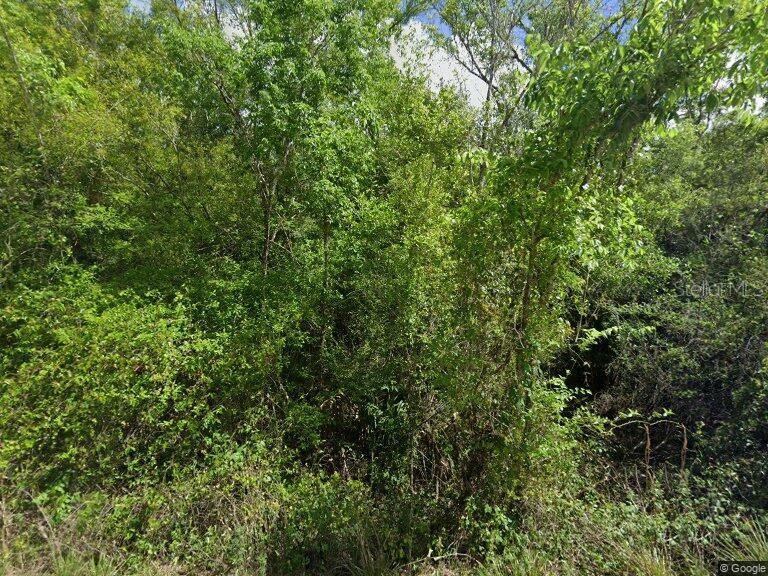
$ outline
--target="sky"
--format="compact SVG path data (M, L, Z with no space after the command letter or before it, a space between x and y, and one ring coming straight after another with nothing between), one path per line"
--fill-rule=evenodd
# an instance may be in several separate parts
M451 85L465 92L470 104L478 108L482 106L485 99L486 89L485 83L470 73L443 49L435 47L430 43L427 28L424 22L419 20L413 20L407 24L404 32L400 38L391 45L390 52L397 66L402 70L410 68L420 72L429 78L430 85L435 91L442 85Z

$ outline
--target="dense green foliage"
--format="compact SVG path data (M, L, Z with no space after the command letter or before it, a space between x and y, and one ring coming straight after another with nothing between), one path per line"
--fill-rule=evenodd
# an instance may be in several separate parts
M718 552L755 558L766 550L763 523L768 504L768 121L759 106L768 81L768 3L718 0L649 0L605 7L593 2L360 0L156 0L140 6L121 0L3 0L0 6L0 222L2 226L0 289L0 569L15 573L384 574L439 570L484 574L704 574ZM397 66L391 50L425 14L439 21L429 40L487 86L485 102L477 108L452 86L434 87L421 71Z

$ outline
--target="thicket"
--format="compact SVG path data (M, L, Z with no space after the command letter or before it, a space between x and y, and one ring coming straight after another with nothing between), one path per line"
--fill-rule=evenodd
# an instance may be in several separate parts
M0 7L0 223L0 569L9 574L662 574L708 574L716 557L768 560L765 526L768 431L768 121L761 109L768 68L768 7L763 1L651 0L610 5L565 1L215 0L132 4L121 0L4 0ZM424 66L396 64L395 47L415 52L414 29L488 87L480 107L453 85L435 86Z

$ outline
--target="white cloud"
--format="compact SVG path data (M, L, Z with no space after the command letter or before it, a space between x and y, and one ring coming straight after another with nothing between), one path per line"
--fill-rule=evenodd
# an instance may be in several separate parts
M485 100L487 86L483 81L471 74L443 49L436 47L430 42L429 35L424 25L417 21L413 21L408 24L397 42L393 41L390 52L398 68L404 71L409 70L427 77L432 88L436 90L442 85L452 85L465 93L470 104L479 109Z

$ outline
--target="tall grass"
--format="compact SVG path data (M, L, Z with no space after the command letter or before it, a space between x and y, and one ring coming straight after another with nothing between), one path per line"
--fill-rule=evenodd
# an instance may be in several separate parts
M755 519L746 519L743 524L727 535L720 539L718 549L719 555L724 559L742 561L753 560L768 561L768 531L764 525Z

